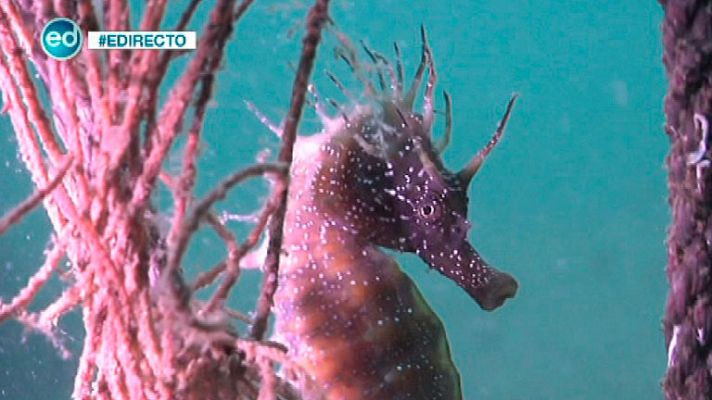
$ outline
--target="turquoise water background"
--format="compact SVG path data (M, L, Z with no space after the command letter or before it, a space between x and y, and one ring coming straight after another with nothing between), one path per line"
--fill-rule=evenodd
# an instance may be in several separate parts
M471 194L472 242L490 263L516 276L521 286L517 297L492 314L481 311L468 295L412 255L397 256L444 322L467 399L661 399L660 383L666 360L661 324L665 295L665 231L668 220L664 158L668 143L663 131L662 99L665 93L659 26L663 11L654 1L448 1L334 1L332 15L340 31L390 56L393 40L401 45L409 77L420 59L419 25L427 27L439 74L439 88L448 90L454 100L454 138L444 157L451 169L459 168L489 139L512 92L521 93L505 137L476 179ZM197 190L201 195L228 173L255 160L256 153L265 148L276 150L278 141L244 106L249 100L277 122L287 109L308 1L257 1L237 29L218 80L217 91L206 122ZM65 362L44 337L25 333L14 321L0 325L0 399L69 398L82 337L77 311L60 324L73 357ZM7 301L42 262L42 252L49 238L49 224L42 211L37 211L0 240L0 295ZM32 192L28 176L18 157L8 117L0 117L0 214ZM315 68L314 81L323 95L346 101L326 78L324 70L333 71L358 92L344 65L334 58L335 35L328 32ZM187 266L190 275L220 259L225 251L215 238L205 233L193 242ZM249 213L265 195L263 185L251 185L233 194L218 210ZM254 306L255 273L246 273L232 302L245 312ZM305 134L320 129L316 117L309 111L300 131ZM172 5L166 29L174 26L185 0ZM41 306L58 295L58 281L38 299ZM178 170L178 156L165 166L170 171ZM207 20L205 12L197 16L195 30ZM163 192L156 201L165 206L170 198ZM440 119L435 135L444 130ZM173 78L184 63L172 69ZM246 227L233 224L242 233Z

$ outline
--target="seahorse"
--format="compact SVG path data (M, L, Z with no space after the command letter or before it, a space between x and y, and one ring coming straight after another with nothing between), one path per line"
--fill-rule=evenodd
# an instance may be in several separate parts
M519 286L513 277L488 265L466 238L469 228L467 187L503 133L515 98L511 99L492 139L464 168L455 174L444 167L439 152L444 147L431 143L436 75L432 54L423 29L422 58L410 87L405 91L400 56L395 70L383 55L367 50L378 69L381 83L387 82L390 72L390 86L382 84L378 90L365 78L354 58L350 64L365 86L365 99L338 116L330 117L317 102L317 110L323 121L323 130L315 135L299 137L294 152L277 293L275 297L275 337L286 345L292 358L305 369L316 384L305 393L306 398L349 399L461 399L460 376L452 360L444 326L415 284L382 248L415 253L425 262L461 287L485 310L493 310L515 294ZM427 68L428 74L421 113L413 112L413 104ZM450 97L446 94L446 139L450 137L452 111Z

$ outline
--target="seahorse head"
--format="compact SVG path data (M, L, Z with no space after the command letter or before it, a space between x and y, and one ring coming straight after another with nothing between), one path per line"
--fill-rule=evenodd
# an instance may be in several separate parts
M387 81L382 72L391 72L390 88L383 84L378 91L364 79L368 102L357 106L343 118L345 122L339 130L336 140L343 151L331 149L336 161L326 164L328 173L321 179L319 192L327 195L323 203L342 218L347 228L369 243L401 251L416 253L430 266L458 284L485 310L493 310L515 295L518 285L513 277L488 265L469 242L468 235L471 225L468 219L468 188L474 176L503 133L515 98L511 98L504 116L490 142L462 169L453 173L445 167L440 156L445 145L432 143L431 134L434 116L433 93L436 76L431 54L423 31L423 58L409 90L403 90L401 62L394 70L384 57L367 50L373 60L382 67L379 73L382 83ZM427 65L429 71L422 112L413 112L413 102ZM446 93L446 138L451 128L451 102ZM343 179L333 179L338 173Z

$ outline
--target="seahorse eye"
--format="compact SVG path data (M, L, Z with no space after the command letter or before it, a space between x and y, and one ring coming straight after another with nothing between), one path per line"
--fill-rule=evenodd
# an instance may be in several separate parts
M420 214L424 217L428 218L432 216L435 212L435 206L431 204L427 204L420 207Z

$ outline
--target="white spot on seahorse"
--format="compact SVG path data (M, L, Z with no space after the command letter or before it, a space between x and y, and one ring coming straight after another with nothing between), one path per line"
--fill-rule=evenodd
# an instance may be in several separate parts
M679 325L675 325L673 328L672 338L668 347L668 353L667 368L675 364L675 351L677 344L680 327Z
M708 153L709 150L707 146L708 132L708 121L706 117L698 113L694 113L695 129L700 132L701 136L697 150L687 155L687 164L691 166L695 165L696 171L697 188L700 193L702 191L701 180L702 173L705 168L709 167L711 162Z

